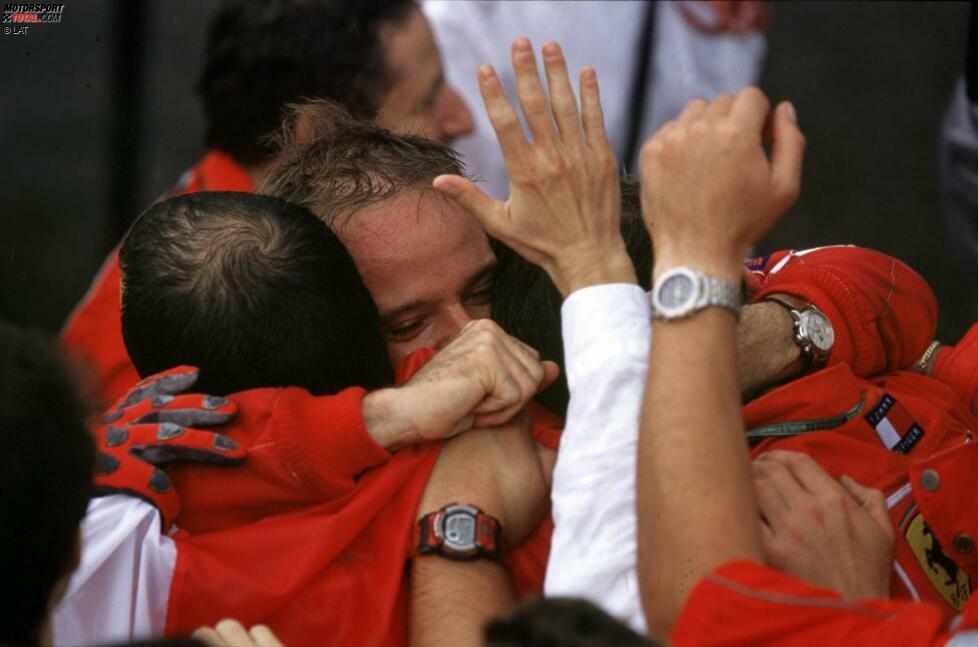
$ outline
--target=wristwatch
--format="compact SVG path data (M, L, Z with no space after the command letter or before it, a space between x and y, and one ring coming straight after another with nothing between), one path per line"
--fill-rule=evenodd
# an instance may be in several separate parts
M688 317L707 307L718 306L729 309L739 314L741 303L740 286L710 276L687 266L680 266L671 269L660 275L656 280L652 290L652 308L654 318L667 321Z
M464 561L485 558L497 561L501 560L501 523L475 506L455 503L421 517L417 522L415 536L416 549L418 555L436 554L449 559Z
M830 320L823 312L813 305L801 302L797 303L789 297L769 295L764 300L777 303L788 310L793 320L794 332L794 341L800 347L807 368L820 367L825 364L833 348L835 339L834 329Z

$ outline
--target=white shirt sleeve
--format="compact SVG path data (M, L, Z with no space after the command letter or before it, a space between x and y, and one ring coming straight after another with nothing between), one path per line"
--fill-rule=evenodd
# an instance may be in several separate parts
M67 592L53 612L54 645L85 645L124 642L162 636L165 625L167 606L176 557L176 547L172 539L162 534L160 517L155 507L140 499L122 495L93 498L81 526L82 550L80 565L72 577Z
M552 492L554 530L544 589L546 596L570 596L588 599L644 634L646 630L636 575L636 462L640 411L646 378L651 333L649 296L638 285L610 284L586 288L569 295L562 308L562 324L570 402L554 474Z

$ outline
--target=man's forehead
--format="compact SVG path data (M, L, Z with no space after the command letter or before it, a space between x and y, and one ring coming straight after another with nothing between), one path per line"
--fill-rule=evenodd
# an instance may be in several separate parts
M477 220L449 200L430 190L410 192L371 206L357 213L337 232L352 256L364 281L381 311L387 311L412 301L441 299L464 287L466 282L494 259L487 237Z
M477 220L456 204L432 189L418 188L397 193L392 197L369 205L348 216L337 229L337 234L355 256L353 249L368 248L363 251L377 251L381 253L394 253L412 247L405 244L410 238L413 245L432 246L445 246L467 238L484 239L485 234Z

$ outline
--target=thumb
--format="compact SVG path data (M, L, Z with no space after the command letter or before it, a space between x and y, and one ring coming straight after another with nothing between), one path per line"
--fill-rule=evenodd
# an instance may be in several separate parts
M501 204L487 195L472 182L467 179L457 175L440 175L434 179L433 186L438 192L452 199L460 206L479 220L487 231L491 233L496 230Z
M560 375L560 368L557 363L549 360L544 360L542 364L544 371L544 376L537 390L537 394L538 394L550 387L558 378Z
M772 185L777 199L785 210L797 200L800 190L802 164L806 141L797 124L797 117L793 105L789 102L782 102L777 108L771 122L771 136L773 141L771 151Z

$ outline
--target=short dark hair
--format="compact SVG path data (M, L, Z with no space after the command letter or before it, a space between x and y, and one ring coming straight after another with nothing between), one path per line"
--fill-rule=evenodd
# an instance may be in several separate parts
M388 199L405 190L417 189L428 190L435 177L444 174L464 175L464 169L459 155L446 145L417 136L396 134L384 128L355 119L338 104L323 100L291 105L280 132L273 139L280 152L276 161L268 170L256 191L303 205L336 230L361 209Z
M0 488L2 502L0 509L0 567L8 592L0 612L0 643L34 643L45 620L55 585L72 568L75 542L92 490L94 446L84 422L86 412L79 399L76 387L53 343L40 335L0 322Z
M412 0L229 0L220 7L210 22L203 68L196 86L204 105L207 146L224 151L245 164L261 163L275 151L261 138L278 127L285 105L306 98L330 98L342 102L353 115L372 120L392 82L379 33L382 25L404 21L415 4Z
M219 395L259 387L300 386L316 394L333 393L354 384L369 389L390 384L392 373L375 306L345 248L327 226L302 207L274 198L234 192L215 192L179 196L153 205L134 223L121 249L123 338L135 367L142 377L185 363L201 368L197 389Z
M562 296L545 271L503 245L496 243L499 263L493 287L492 317L505 331L538 351L542 358L554 361L564 367L564 357L561 321ZM649 235L641 215L640 192L638 181L623 177L620 182L622 207L621 232L641 286L647 290L651 289L652 249ZM557 381L536 398L539 402L561 416L565 416L570 393L563 369Z
M590 602L581 599L567 598L540 598L522 604L507 616L490 622L485 631L485 647L653 647L656 643L640 635L620 621Z

